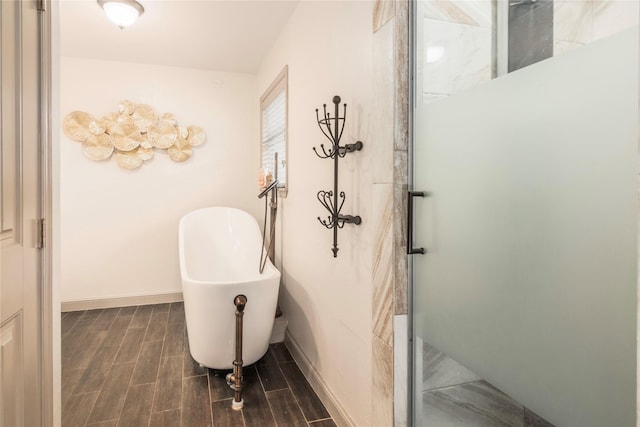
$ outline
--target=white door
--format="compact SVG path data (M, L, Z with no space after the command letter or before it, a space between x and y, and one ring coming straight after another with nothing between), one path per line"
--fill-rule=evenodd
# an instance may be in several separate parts
M1 120L0 157L1 161L0 202L0 261L0 427L42 426L41 394L40 299L39 289L41 281L40 255L38 236L40 204L39 123L39 52L38 13L35 1L4 1L0 2L0 27L1 57L0 68Z

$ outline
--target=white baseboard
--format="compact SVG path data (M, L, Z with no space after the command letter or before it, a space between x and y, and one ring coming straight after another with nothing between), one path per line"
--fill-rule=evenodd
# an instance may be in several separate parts
M356 425L337 399L333 393L317 371L312 365L300 347L287 329L285 336L285 344L303 374L328 411L338 427L355 427Z
M119 297L115 297L99 299L75 300L61 302L61 312L109 308L143 305L169 303L183 301L183 297L182 292L172 292L172 293L141 295Z

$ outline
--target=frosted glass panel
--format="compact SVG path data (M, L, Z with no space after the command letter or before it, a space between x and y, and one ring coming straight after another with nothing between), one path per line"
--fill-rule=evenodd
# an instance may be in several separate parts
M424 246L428 254L414 256L414 317L416 338L445 353L556 426L635 426L637 223L638 152L638 27L527 67L448 98L416 107L414 189L429 192L429 196L415 201L415 246Z

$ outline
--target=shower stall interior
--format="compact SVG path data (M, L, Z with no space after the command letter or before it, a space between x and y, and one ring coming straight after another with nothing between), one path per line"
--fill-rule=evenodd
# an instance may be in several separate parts
M412 254L412 413L414 426L629 426L636 426L636 331L638 248L638 25L640 14L637 1L496 0L492 1L422 0L412 2L412 152L410 190L425 193L413 199L413 247L424 247L425 254Z

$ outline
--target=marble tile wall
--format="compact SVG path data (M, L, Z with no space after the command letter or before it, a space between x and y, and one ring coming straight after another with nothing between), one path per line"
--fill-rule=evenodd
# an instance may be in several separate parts
M426 94L448 95L464 91L491 79L492 67L492 28L473 25L461 24L424 18L424 46L426 46L426 53L424 57L424 85L423 89Z
M396 3L394 35L394 54L395 61L394 73L395 77L394 104L393 181L393 198L394 214L392 219L394 234L393 252L394 282L394 315L406 315L408 311L408 274L406 248L406 233L408 173L409 125L409 2L405 0L398 0Z
M409 424L408 401L409 362L408 358L409 346L409 330L408 326L409 294L408 257L406 253L406 232L408 176L409 168L408 162L410 113L409 96L410 91L409 66L410 62L409 13L409 0L397 0L395 10L394 45L395 69L394 113L393 176L393 269L394 286L393 299L393 321L394 329L392 382L394 387L393 391L394 401L394 427L403 427Z
M492 0L453 1L443 0L427 0L418 2L418 16L422 17L422 24L418 35L421 39L426 50L419 65L419 74L423 76L421 82L424 103L430 103L468 89L491 79L493 59L493 42L492 38L493 16Z
M394 176L393 162L394 154L394 121L389 119L395 117L395 58L394 53L395 1L376 0L373 15L374 44L373 48L374 68L374 84L375 90L372 126L372 144L375 162L374 166L373 217L374 228L377 232L374 241L372 277L373 290L372 297L372 389L371 416L373 427L385 427L393 425L393 335L394 270L393 266L394 218L393 182Z
M393 336L393 283L393 234L392 220L393 204L392 184L375 184L374 189L374 218L372 218L376 225L376 230L373 266L373 295L372 299L373 329L374 336L391 347Z
M639 2L635 0L554 0L554 55L561 53L611 35L638 24Z
M374 374L373 378L372 417L372 427L389 427L394 425L393 402L393 348L374 336L373 343L373 370Z
M375 91L373 111L373 147L375 151L373 211L377 214L373 219L376 231L373 255L372 342L373 363L372 418L374 427L401 426L406 425L407 394L402 392L407 389L407 357L394 363L394 356L407 353L408 340L407 333L407 257L405 253L406 208L409 106L408 68L409 50L408 16L409 0L376 0L373 16L374 48L374 83ZM405 322L398 322L403 331L394 331L394 320L398 315L403 316ZM393 377L397 368L400 376Z
M408 300L408 256L406 255L407 215L408 165L408 150L394 150L394 168L393 199L394 213L392 217L393 229L393 276L394 280L393 301L393 315L404 315L408 314L409 301Z
M490 0L426 0L418 2L418 12L423 20L418 36L424 41L425 52L422 56L422 63L418 64L424 103L430 103L475 86L492 79L494 43L492 36L494 25L493 18L494 2ZM553 50L556 55L608 36L638 24L639 0L554 0L553 10L554 30Z
M373 33L377 32L386 23L393 17L394 13L394 0L379 0L375 2L373 12Z

